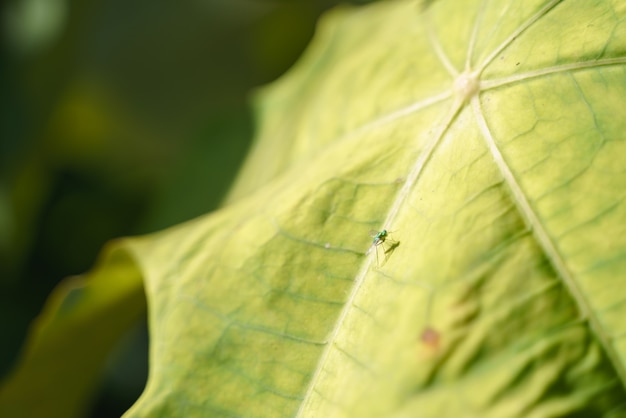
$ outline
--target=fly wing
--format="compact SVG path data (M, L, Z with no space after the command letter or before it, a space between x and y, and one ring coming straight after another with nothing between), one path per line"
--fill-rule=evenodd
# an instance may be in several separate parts
M369 234L374 239L372 243L366 252L365 255L369 255L375 247L381 243L380 236L380 231L375 230L371 230L370 229Z

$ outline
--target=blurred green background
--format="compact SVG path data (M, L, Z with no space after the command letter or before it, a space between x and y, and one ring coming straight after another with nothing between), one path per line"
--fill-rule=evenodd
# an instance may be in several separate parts
M317 18L323 11L341 2L333 0L189 0L185 1L141 0L130 2L118 0L15 0L2 2L1 99L2 103L0 144L0 318L3 343L0 347L0 373L3 378L12 368L31 321L37 316L49 292L62 278L89 270L103 244L115 237L153 232L208 212L218 207L246 154L254 129L248 102L250 91L279 77L295 62L312 36ZM120 416L140 394L146 379L148 338L145 321L124 339L111 358L91 415L95 417Z

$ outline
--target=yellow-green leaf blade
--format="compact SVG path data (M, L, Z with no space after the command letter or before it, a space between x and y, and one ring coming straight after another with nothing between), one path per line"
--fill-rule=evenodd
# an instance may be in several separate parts
M251 211L241 217L243 228L270 234L251 237L223 224L228 233L213 244L233 248L256 239L260 259L251 254L241 267L226 269L220 260L215 276L237 284L214 284L218 294L197 302L231 333L235 324L255 330L219 335L204 351L211 375L222 376L211 389L228 415L244 415L251 410L262 416L297 412L301 416L410 416L418 411L427 416L512 416L609 410L624 393L619 378L620 364L611 338L615 330L598 321L594 295L580 289L583 276L574 270L574 259L561 251L558 232L545 210L536 203L542 197L533 188L551 189L569 181L567 174L580 177L570 165L586 164L584 148L576 155L545 144L568 136L593 148L599 132L579 117L588 109L576 108L567 93L579 94L571 86L563 93L550 77L571 78L570 66L539 77L534 71L546 63L526 64L516 78L490 84L489 73L516 44L516 37L528 44L569 9L557 2L526 4L512 19L483 5L474 13L447 14L451 5L438 2L429 12L438 26L432 32L406 2L385 14L396 32L415 42L430 76L415 74L415 79L428 80L427 88L411 90L386 65L402 68L409 60L376 57L378 38L335 61L330 51L318 78L303 81L310 91L297 97L294 120L272 122L271 137L314 145L290 161L299 166L247 201ZM401 242L380 270L357 254L369 245L364 239L367 227L397 229L393 238ZM486 86L469 104L445 99L459 93L449 89L463 70L484 70L479 65L488 65L479 80ZM387 33L380 9L359 14L359 24L378 35ZM296 379L285 380L275 371L291 367L293 352L309 353ZM267 100L268 107L299 90L289 78ZM530 163L554 168L537 178L519 165ZM208 354L223 350L236 366L226 366ZM332 28L349 26L357 19L340 15ZM251 331L278 337L266 358L268 342ZM578 189L554 199L564 202L587 191ZM200 413L211 401L195 399L193 412ZM558 128L568 114L572 126L558 135ZM614 211L619 200L612 189L607 205ZM335 110L349 108L341 100L353 103L343 119ZM353 80L360 80L361 90L350 91ZM537 90L534 94L517 94L514 89ZM447 19L460 22L453 29L445 25ZM243 364L254 366L246 373L236 367ZM412 97L413 102L394 92L395 88ZM240 292L249 296L241 302L234 295ZM375 87L382 84L391 101ZM620 105L618 91L610 108ZM609 241L624 249L616 235ZM543 366L533 373L526 371L535 364ZM618 211L612 225L625 217ZM576 225L581 219L571 218L568 225ZM588 383L576 384L581 375ZM431 331L431 341L421 337ZM407 53L399 47L391 53Z
M204 383L206 390L190 398L186 389L161 403L148 393L128 415L153 415L185 398L186 413L201 415L205 409L228 416L292 416L509 416L600 415L624 408L624 351L619 343L623 324L614 319L624 313L622 283L626 211L621 204L626 179L618 156L624 154L623 121L610 115L624 108L624 39L617 40L625 14L614 5L571 1L519 3L434 2L423 16L414 3L389 3L352 13L335 14L329 44L317 47L314 71L300 69L265 95L265 119L257 150L281 140L298 150L261 190L204 223L217 222L223 233L201 238L204 255L183 264L190 267L205 264L206 276L183 270L175 293L194 294L193 303L177 308L183 317L199 311L215 336L203 341L189 362L207 366L200 375L187 364L178 377L193 388ZM387 228L399 244L386 254L383 247L367 258L367 230ZM179 331L175 334L183 347L192 345L198 330ZM581 33L591 24L600 26L577 37L558 35L566 21L569 33ZM550 47L540 46L548 33Z

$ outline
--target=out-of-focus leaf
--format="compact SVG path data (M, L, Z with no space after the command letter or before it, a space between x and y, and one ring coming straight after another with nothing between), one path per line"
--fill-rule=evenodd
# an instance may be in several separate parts
M50 297L41 315L33 324L28 343L20 361L20 365L0 389L0 417L81 417L87 409L104 364L112 348L145 310L145 300L140 273L135 263L125 251L114 243L105 252L100 264L86 278L80 277L66 279Z

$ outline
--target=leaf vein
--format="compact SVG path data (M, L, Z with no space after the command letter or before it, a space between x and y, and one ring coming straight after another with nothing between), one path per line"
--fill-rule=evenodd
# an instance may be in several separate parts
M626 370L619 360L619 356L612 344L610 338L603 329L600 321L587 300L575 279L569 270L561 254L536 213L501 153L493 137L482 112L478 96L472 98L472 105L476 119L486 144L493 156L494 160L510 190L514 201L520 213L531 230L556 272L562 279L576 303L582 315L583 319L587 321L607 354L621 379L622 383L626 388Z
M489 80L481 81L480 87L482 91L493 89L503 86L517 83L546 75L569 72L589 69L592 68L613 66L626 64L626 57L620 57L616 58L612 58L559 65L526 72L521 74L517 74L512 76Z

